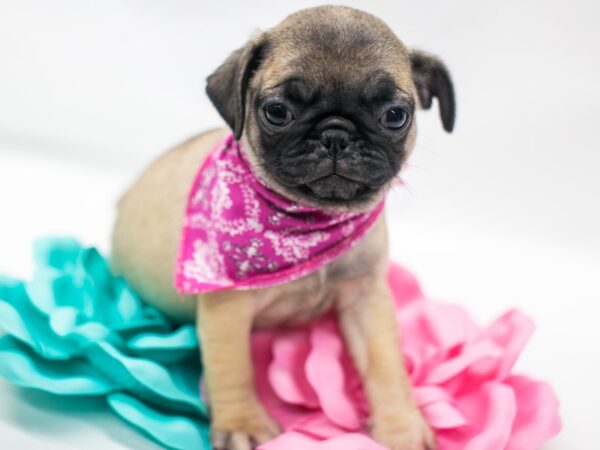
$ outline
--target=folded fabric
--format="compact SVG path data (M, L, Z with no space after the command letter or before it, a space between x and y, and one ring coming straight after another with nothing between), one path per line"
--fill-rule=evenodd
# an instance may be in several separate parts
M319 208L294 201L280 194L263 183L245 156L245 150L231 132L211 150L197 173L189 193L181 239L175 270L175 286L180 294L194 294L231 289L262 288L292 281L315 271L347 252L360 241L376 222L384 207L383 200L367 211L357 212L326 212Z
M0 339L0 375L17 385L65 396L103 396L116 414L164 447L179 449L210 449L208 413L199 388L202 373L194 325L174 326L157 310L144 304L120 277L112 276L104 258L93 248L83 248L73 239L45 239L35 244L36 269L31 283L0 276L0 327L7 332ZM558 402L550 385L511 373L513 365L534 329L530 320L518 311L510 311L487 327L478 327L461 307L426 300L414 276L398 266L391 265L388 278L396 300L396 318L403 335L402 347L419 407L434 430L441 450L533 450L559 432ZM281 436L259 447L263 450L346 449L382 450L381 446L368 437L364 428L368 410L359 379L344 348L334 318L328 317L303 328L254 333L252 348L257 388L261 400L285 431Z

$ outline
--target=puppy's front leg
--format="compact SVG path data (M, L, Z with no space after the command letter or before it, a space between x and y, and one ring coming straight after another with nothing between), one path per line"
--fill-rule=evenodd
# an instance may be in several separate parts
M357 369L362 378L363 385L371 410L370 421L371 433L376 440L392 450L432 450L436 448L435 439L412 397L410 382L400 351L393 299L384 277L380 276L374 282L366 296L348 304L340 303L339 321L342 332Z
M197 325L202 351L202 356L208 396L211 410L211 439L214 450L251 450L258 444L275 437L279 432L278 426L270 417L258 400L255 390L251 357L250 338L254 311L251 293L247 291L239 292L230 291L221 293L205 294L198 300L198 310Z

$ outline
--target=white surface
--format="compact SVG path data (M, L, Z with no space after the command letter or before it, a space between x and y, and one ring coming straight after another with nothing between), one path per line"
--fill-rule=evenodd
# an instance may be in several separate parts
M531 315L540 327L518 364L519 371L553 382L562 402L563 433L547 446L547 450L597 448L599 439L595 415L599 403L600 329L596 324L600 309L600 152L596 120L600 117L598 3L580 1L524 2L348 2L384 17L405 42L440 54L451 68L457 88L459 113L456 133L444 136L435 112L419 114L420 136L411 168L405 177L411 193L393 193L389 201L393 256L415 271L432 297L463 303L479 321L488 322L508 308L517 307ZM27 277L31 269L30 246L33 237L52 234L75 235L106 250L114 204L119 194L149 160L174 143L220 122L203 93L203 80L232 49L242 44L255 28L272 25L289 12L314 2L250 2L134 1L0 1L0 200L0 271ZM0 381L0 430L3 448L154 448L150 443L94 404L22 394Z

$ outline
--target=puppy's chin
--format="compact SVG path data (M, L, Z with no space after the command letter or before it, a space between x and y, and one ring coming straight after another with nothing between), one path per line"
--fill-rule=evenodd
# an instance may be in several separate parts
M349 179L337 174L332 174L303 185L297 188L300 193L310 199L315 200L333 206L349 205L366 200L369 196L373 194L373 189L362 183Z
M337 174L332 174L309 183L293 186L282 184L271 178L271 186L285 196L300 203L333 212L366 212L375 207L384 197L387 185L376 188L367 185L344 177Z

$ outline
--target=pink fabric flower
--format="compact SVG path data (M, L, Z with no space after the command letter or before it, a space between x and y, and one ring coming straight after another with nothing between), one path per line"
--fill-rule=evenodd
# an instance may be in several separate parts
M395 297L397 309L396 318L403 335L402 348L411 378L415 397L425 417L436 433L440 450L533 450L558 433L561 427L556 396L548 384L511 374L512 367L533 331L533 325L530 319L518 311L510 311L484 329L476 325L461 307L426 300L414 276L394 264L389 270L389 282ZM260 450L302 450L311 449L334 450L383 450L382 446L367 436L364 426L368 410L359 379L346 352L334 319L329 317L303 328L256 333L253 339L253 352L259 397L285 430L281 436L261 446Z

